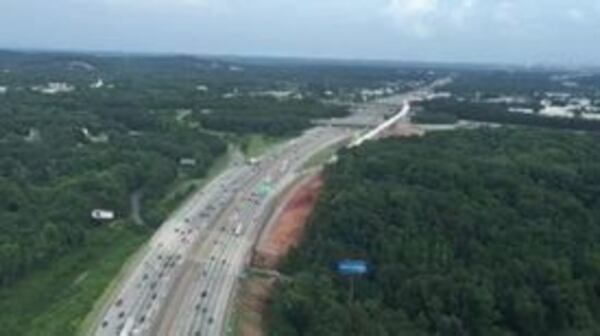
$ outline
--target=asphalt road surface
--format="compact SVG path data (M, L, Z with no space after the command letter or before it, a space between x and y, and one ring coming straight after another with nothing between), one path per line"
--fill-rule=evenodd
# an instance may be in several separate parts
M196 194L161 226L142 253L137 264L121 282L112 301L106 306L92 333L97 336L118 335L223 335L228 309L238 280L243 270L252 246L258 235L261 226L266 220L274 197L294 180L304 164L315 154L327 147L350 137L352 132L344 129L325 127L308 130L301 136L284 144L275 147L252 164L237 158L229 168Z
M262 225L267 221L276 196L293 182L306 162L314 155L332 145L351 138L355 131L333 127L318 127L307 131L300 136L270 150L255 162L247 162L238 154L228 169L192 197L159 228L145 248L139 252L136 264L119 283L111 301L106 304L91 333L96 336L165 335L220 336L224 334L232 295ZM408 102L418 99L426 99L432 88L446 84L449 79L442 79L416 91L382 99L375 104L389 104L397 109L403 102L407 102L398 118L404 118L409 109Z

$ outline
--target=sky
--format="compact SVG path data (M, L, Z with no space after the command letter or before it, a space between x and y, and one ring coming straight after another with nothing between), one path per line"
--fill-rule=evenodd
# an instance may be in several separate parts
M400 60L404 61L445 62L507 63L529 65L545 64L580 65L600 65L600 0L51 0L0 0L0 48L176 53L326 58Z

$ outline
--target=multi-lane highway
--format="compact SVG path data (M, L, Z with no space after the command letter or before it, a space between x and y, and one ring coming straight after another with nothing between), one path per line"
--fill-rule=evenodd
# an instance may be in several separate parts
M144 249L139 252L134 267L127 271L110 300L105 306L90 333L95 336L164 335L223 335L228 311L238 278L242 273L253 244L256 240L262 225L267 221L275 198L295 180L306 162L314 155L330 146L352 138L356 131L333 127L315 127L296 138L273 148L257 160L244 160L238 152L229 168L193 196L161 226ZM399 113L359 139L360 142L373 138L383 129L400 119L406 118L410 108L409 101L424 98L438 81L421 90L387 98L376 103L394 106ZM402 102L405 106L398 111Z
M274 197L294 180L298 172L310 157L329 146L349 138L353 132L343 129L322 127L310 130L299 137L276 147L253 163L237 159L228 169L200 191L162 225L142 252L138 263L122 281L113 298L105 308L92 333L99 336L110 335L218 335L223 334L226 315L237 280L244 268L245 262L262 224L266 221Z

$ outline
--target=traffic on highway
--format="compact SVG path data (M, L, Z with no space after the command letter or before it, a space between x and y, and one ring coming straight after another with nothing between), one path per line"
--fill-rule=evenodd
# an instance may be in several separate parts
M107 303L101 319L95 328L94 335L222 335L224 328L228 309L237 281L242 273L249 254L263 224L270 214L271 204L277 195L293 181L305 163L314 155L330 146L348 139L352 136L353 131L339 128L320 127L309 130L299 137L274 148L260 158L246 161L240 158L235 158L229 168L196 194L178 211L164 223L138 257L138 262L121 283L111 302Z

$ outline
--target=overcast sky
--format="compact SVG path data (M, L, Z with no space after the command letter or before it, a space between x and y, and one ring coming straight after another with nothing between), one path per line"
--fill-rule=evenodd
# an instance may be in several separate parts
M50 0L0 0L0 48L81 49L85 50L247 55L385 59L421 61L537 63L586 64L600 65L600 0Z

